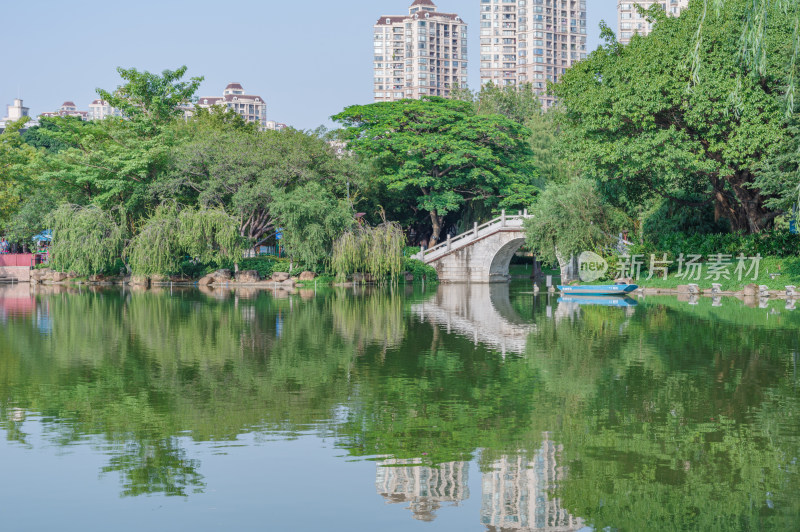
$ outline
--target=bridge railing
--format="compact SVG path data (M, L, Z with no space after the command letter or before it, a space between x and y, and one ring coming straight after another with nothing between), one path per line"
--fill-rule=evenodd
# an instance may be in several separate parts
M412 258L424 261L427 259L431 260L433 255L440 255L462 247L479 238L507 228L521 228L525 219L531 217L526 211L519 211L519 215L507 215L504 209L500 216L481 225L475 223L472 229L454 237L448 236L446 240L433 247L422 250ZM491 229L488 233L486 229Z

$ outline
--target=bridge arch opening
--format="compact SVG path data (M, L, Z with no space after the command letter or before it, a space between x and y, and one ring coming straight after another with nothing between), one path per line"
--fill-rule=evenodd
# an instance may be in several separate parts
M511 261L515 254L525 242L525 237L515 238L502 245L493 255L489 269L489 282L506 282L510 280L509 269Z

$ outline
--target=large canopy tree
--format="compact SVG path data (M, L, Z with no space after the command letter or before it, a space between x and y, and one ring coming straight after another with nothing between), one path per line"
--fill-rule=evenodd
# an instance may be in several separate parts
M755 233L769 227L779 212L767 208L765 195L753 185L760 162L775 153L788 134L783 97L785 66L792 56L792 29L788 26L789 16L776 11L765 31L763 45L769 52L765 74L741 75L740 47L741 23L745 13L745 0L727 0L724 12L701 27L702 38L696 51L701 57L699 76L693 76L691 61L702 3L694 3L680 18L661 17L651 36L634 39L629 46L619 46L610 32L605 32L609 42L567 72L554 90L566 109L564 123L578 159L587 174L603 182L606 195L622 204L639 204L650 196L677 197L690 192L702 196L700 203L714 203L718 215L729 219L734 230Z
M280 218L273 207L294 190L310 183L319 183L327 193L320 201L337 204L336 198L345 198L348 180L356 180L353 166L347 157L339 158L327 143L314 135L295 130L256 132L246 129L227 127L201 120L188 124L184 140L174 151L168 178L153 188L159 196L175 198L185 203L211 208L222 208L239 219L239 233L255 246L274 236L276 227L280 226Z
M419 100L406 100L349 107L332 118L347 127L343 135L349 142L349 148L358 154L374 161L378 180L389 188L406 194L408 210L419 209L428 213L432 227L431 246L439 241L446 215L461 208L468 201L481 200L495 206L525 207L534 196L536 173L530 162L530 149L527 143L527 130L520 124L501 115L479 115L471 102L449 100L437 97L425 97Z
M99 95L113 106L121 109L126 118L109 117L103 120L88 122L67 118L52 118L34 133L25 138L34 146L44 148L48 153L33 170L41 186L56 189L62 197L78 204L92 203L106 210L122 206L132 221L142 218L155 202L149 186L162 177L171 157L171 151L176 142L175 123L184 114L184 105L190 101L202 78L181 81L187 67L181 67L175 71L166 70L159 75L130 69L117 69L124 83L111 92L98 89Z
M19 131L27 121L27 117L19 121L7 124L6 128L0 135L0 232L4 229L5 222L14 214L21 199L21 190L25 180L28 165L33 155L34 150L22 142Z

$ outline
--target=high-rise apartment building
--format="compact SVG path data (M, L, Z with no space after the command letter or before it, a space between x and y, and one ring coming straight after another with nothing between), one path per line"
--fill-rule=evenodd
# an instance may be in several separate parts
M227 85L223 92L222 97L200 97L196 103L196 107L207 108L216 105L225 106L242 116L248 122L252 122L258 124L259 129L263 130L267 128L267 106L265 100L259 96L246 94L241 84L233 82Z
M468 58L467 53L467 25L457 14L439 13L435 4L430 0L414 0L407 15L383 15L374 26L374 98L376 102L391 101L407 98L417 98L428 95L448 96L453 88L467 85Z
M645 17L640 14L636 6L638 5L645 9L649 9L652 5L657 4L671 16L679 16L682 10L688 7L689 0L619 0L618 5L619 42L623 44L628 44L635 33L643 36L649 34L652 30L652 23L648 22Z
M480 22L480 68L482 84L492 83L502 87L530 84L539 96L545 109L556 103L554 97L547 94L547 81L557 82L565 71L575 63L587 57L587 15L586 0L480 0L481 17Z

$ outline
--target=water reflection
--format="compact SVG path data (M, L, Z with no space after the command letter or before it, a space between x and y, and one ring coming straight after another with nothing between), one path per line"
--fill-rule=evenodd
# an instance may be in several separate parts
M426 301L412 305L412 312L422 320L443 328L449 333L455 332L472 339L475 344L479 343L503 352L524 353L528 336L535 330L535 324L521 318L511 304L509 294L509 284L502 283L473 285L447 284L439 286L437 292Z
M409 460L388 459L379 463L376 476L376 489L388 504L407 503L415 520L432 521L437 517L435 513L443 503L457 504L469 497L468 477L469 465L464 461L443 463L434 467L410 463Z
M503 456L492 463L489 471L482 476L481 522L491 531L532 531L563 532L576 531L584 527L581 519L574 517L561 505L561 501L553 496L552 492L566 477L564 467L558 464L558 459L563 449L547 438L532 459L522 455Z
M581 305L509 286L439 286L433 293L403 289L274 294L249 290L203 291L162 288L159 292L18 286L0 288L0 427L9 441L32 448L32 424L42 424L48 449L92 442L104 461L101 474L118 478L121 496L214 494L213 486L191 444L231 446L247 433L293 439L305 434L329 440L348 457L381 460L375 477L359 479L363 486L374 484L386 501L407 504L414 518L447 529L444 507L466 508L471 490L482 495L471 522L488 530L573 530L585 525L600 529L792 529L800 513L796 495L800 490L800 382L797 369L799 313L788 311L788 301L768 301L765 308L731 299L647 297L633 307ZM308 459L308 445L292 457L302 467ZM285 497L305 497L302 491L287 491ZM481 472L470 479L470 466Z

